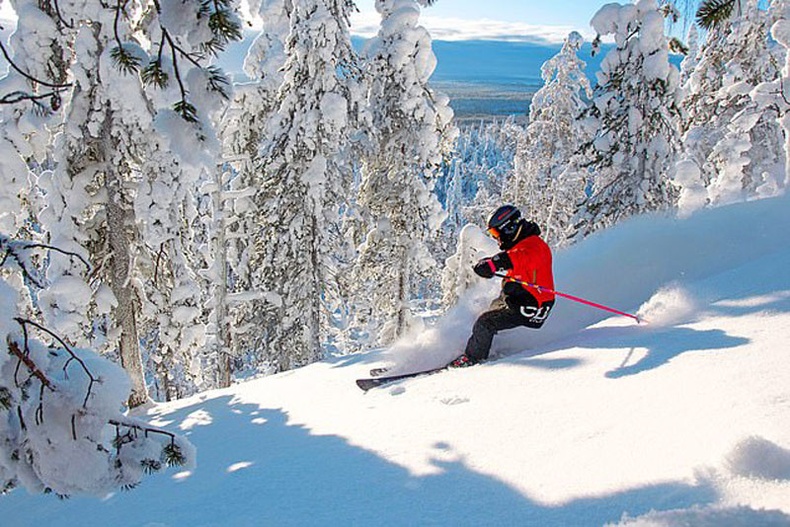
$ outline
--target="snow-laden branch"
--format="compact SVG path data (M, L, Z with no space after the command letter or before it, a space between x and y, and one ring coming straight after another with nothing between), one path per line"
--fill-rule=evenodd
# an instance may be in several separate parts
M119 488L131 489L137 486L145 475L167 466L183 465L194 461L194 448L183 438L167 431L127 417L119 412L130 391L129 379L121 368L89 350L75 348L54 332L34 320L15 315L19 305L19 295L5 273L0 283L0 346L4 344L5 352L0 348L0 443L4 444L0 456L0 488L3 493L21 485L33 492L53 492L60 496L74 494L103 494ZM17 270L34 286L44 281L35 279L41 275L29 259L21 257L15 249L38 246L0 236L4 256L0 262L0 267L8 268L7 263L13 261Z
M6 264L9 259L13 260L18 271L37 288L41 289L45 287L45 282L36 269L29 261L25 251L30 251L36 249L42 249L59 253L78 260L85 266L87 272L91 271L91 266L85 258L78 254L73 252L63 250L46 244L26 242L12 240L0 233L0 267Z
M1 40L0 43L0 51L11 68L19 74L30 81L34 86L39 85L52 89L44 93L31 93L20 91L16 91L3 95L0 99L0 104L15 104L24 101L30 101L37 108L43 112L52 111L57 111L61 105L61 92L71 87L72 83L59 84L50 82L37 78L21 69L11 57ZM42 99L49 99L49 103L48 107L40 102ZM0 30L5 29L0 25Z

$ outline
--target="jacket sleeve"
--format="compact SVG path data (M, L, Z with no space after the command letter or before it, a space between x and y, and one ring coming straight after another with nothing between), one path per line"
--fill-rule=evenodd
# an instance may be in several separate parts
M509 270L513 268L513 265L511 260L507 253L508 252L503 251L491 257L491 261L496 269L498 271Z

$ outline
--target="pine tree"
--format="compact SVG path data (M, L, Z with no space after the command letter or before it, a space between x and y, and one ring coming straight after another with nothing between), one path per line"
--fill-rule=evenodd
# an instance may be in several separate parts
M371 83L368 98L375 132L373 150L363 165L359 204L375 223L361 248L355 278L359 299L368 299L376 319L384 322L384 328L376 332L378 344L387 344L405 332L411 317L409 305L415 294L414 275L434 267L425 244L430 232L437 230L441 221L441 207L432 191L434 175L455 136L455 130L451 123L452 113L446 98L430 89L427 84L436 64L428 32L418 24L420 9L416 0L378 0L375 6L382 16L382 24L377 36L368 43L367 73Z
M249 233L258 232L260 215L253 198L263 181L259 169L264 161L261 157L261 146L265 139L265 126L279 106L278 92L283 81L283 67L286 61L285 42L290 30L290 14L293 8L291 0L269 0L260 4L259 13L262 25L245 58L244 69L251 82L236 86L233 100L226 109L220 124L223 156L223 162L215 173L216 182L210 187L214 226L211 230L212 296L215 307L215 339L213 344L220 386L230 386L234 369L247 367L258 368L259 351L263 354L259 332L269 311L279 303L279 297L267 294L256 287L250 263L255 248Z
M777 0L771 4L771 18L774 22L771 27L770 32L772 37L784 51L784 62L778 63L781 68L778 78L770 83L764 83L756 89L754 95L755 103L761 107L771 107L775 109L777 116L777 121L783 133L784 165L783 177L779 179L778 184L779 190L790 188L790 3L786 0Z
M680 83L684 88L690 77L696 68L700 58L700 38L699 33L695 24L691 24L687 32L686 40L688 48L681 63L680 70Z
M254 262L254 282L259 290L275 295L280 303L266 318L260 328L264 342L265 359L280 371L308 364L324 357L323 347L336 294L333 257L342 241L339 226L339 216L350 187L351 171L343 155L360 110L363 94L359 80L359 69L350 42L348 16L351 3L345 0L306 0L295 4L291 16L291 29L286 45L287 60L284 69L284 82L280 90L281 104L266 129L261 171L264 175L263 185L255 198L261 223L260 238L256 240Z
M776 120L778 114L776 106L756 104L752 92L765 83L771 82L778 77L778 67L768 40L771 15L759 8L757 1L748 1L738 5L728 18L714 25L700 50L698 63L685 86L686 96L683 102L688 118L683 138L684 148L683 159L697 165L699 180L692 181L693 185L703 185L707 191L707 203L722 204L758 196L768 187L775 187L777 183L772 176L784 161L781 130Z
M561 245L567 237L576 205L584 199L584 180L577 171L568 170L573 158L583 143L590 139L581 117L587 106L586 100L592 97L590 83L584 72L585 63L576 56L583 42L580 34L572 32L566 39L560 53L542 65L541 72L545 85L534 94L530 105L529 124L519 139L514 164L514 172L504 188L503 200L520 206L524 214L541 225L547 242L554 246Z
M194 463L195 450L184 438L122 414L120 410L128 397L131 385L128 378L118 366L96 355L94 351L69 345L59 334L21 313L33 311L30 295L20 294L10 284L23 282L27 290L47 287L43 269L36 264L55 254L72 259L87 273L91 268L79 255L56 248L0 236L0 398L0 443L3 447L0 457L0 489L5 492L22 485L31 493L47 492L62 497L74 494L100 495L122 488L134 488L143 477L164 467ZM73 290L73 302L89 302L90 291Z
M696 14L696 22L705 30L711 30L721 26L733 17L739 15L742 5L742 0L703 0L698 7Z
M57 127L58 115L64 95L71 86L68 77L68 40L61 34L62 24L56 19L55 6L47 3L32 12L38 16L21 17L17 21L17 27L6 42L0 42L0 47L6 57L12 57L7 73L0 80L0 211L0 232L45 241L36 220L40 207L40 195L35 179L52 166L48 157L51 138L50 130ZM17 2L13 7L24 9L28 2Z
M598 11L591 22L599 36L614 35L615 45L603 59L591 107L587 114L597 130L595 138L584 146L588 167L594 175L591 196L581 205L576 222L577 236L584 236L596 230L610 226L629 216L673 206L676 198L670 179L679 145L678 121L680 114L679 72L669 61L669 45L664 33L664 16L657 8L655 0L640 0L634 5L608 4Z
M25 59L25 68L50 80L46 87L56 86L60 104L52 105L52 119L61 121L51 154L53 169L42 174L39 183L46 193L48 207L40 213L41 225L52 243L92 261L94 267L90 284L80 277L72 261L53 256L47 269L48 287L39 294L43 317L69 341L80 344L91 340L113 349L134 383L129 405L137 406L148 399L139 343L142 328L146 323L161 324L158 335L170 338L169 349L175 340L186 340L182 351L190 352L200 339L185 338L203 323L183 313L197 313L201 300L185 280L191 275L182 268L190 262L189 202L204 161L212 165L210 110L226 94L226 80L217 69L206 65L208 54L217 52L231 39L240 37L236 7L227 1L195 3L190 18L179 2L141 3L108 6L99 2L39 7L36 2L21 1L16 5L20 16L19 46L29 48L28 39L44 38L45 45L39 46L40 56ZM88 305L73 302L74 291L90 291ZM51 72L75 79L71 83L56 85ZM145 302L160 291L162 301Z
M459 133L455 149L445 170L446 174L439 189L443 191L447 218L443 226L443 240L456 240L465 224L470 223L483 224L494 209L501 205L508 178L513 172L518 139L523 133L523 126L512 117L502 121L462 123L459 127ZM455 247L441 247L446 251Z

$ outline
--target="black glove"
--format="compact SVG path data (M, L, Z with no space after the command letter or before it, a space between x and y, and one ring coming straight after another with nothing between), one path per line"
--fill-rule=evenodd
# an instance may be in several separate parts
M473 267L473 271L478 275L484 278L493 278L496 268L491 258L485 258L477 262Z
M474 272L478 275L484 278L492 278L496 272L514 268L507 252L503 251L491 257L482 259L476 264L473 267Z

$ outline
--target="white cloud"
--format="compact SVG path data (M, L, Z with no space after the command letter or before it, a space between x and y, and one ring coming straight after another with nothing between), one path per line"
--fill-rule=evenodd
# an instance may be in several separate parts
M452 41L465 40L496 40L550 43L562 43L567 35L572 31L577 31L590 40L594 35L590 28L576 28L569 25L556 26L527 24L520 22L510 22L487 19L473 20L422 15L419 24L428 29L432 39ZM364 10L351 14L352 33L367 38L377 35L380 23L380 15L372 10ZM16 23L16 15L8 0L0 0L0 21L4 21L10 26ZM256 16L248 20L251 30L259 30L261 26L260 18ZM247 1L243 1L243 13L248 13Z
M571 31L578 31L588 38L594 36L589 28L576 28L569 26L534 25L518 22L509 22L486 19L473 20L457 18L444 18L427 15L420 18L420 24L426 28L434 40L495 40L518 41L550 43L561 43ZM365 11L351 15L352 32L356 35L367 37L372 37L377 33L380 22L380 17L377 13Z

